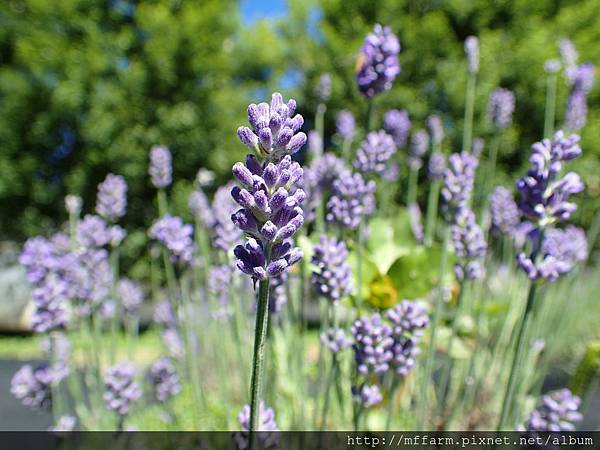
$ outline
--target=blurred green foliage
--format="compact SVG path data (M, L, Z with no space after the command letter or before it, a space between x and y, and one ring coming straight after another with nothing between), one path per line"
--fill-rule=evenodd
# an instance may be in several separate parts
M581 60L600 66L600 5L598 0L483 1L447 0L289 0L287 16L242 25L235 0L150 0L135 2L120 0L70 0L52 3L42 0L11 0L0 3L0 211L0 237L20 239L56 226L65 219L61 200L67 192L83 195L87 211L93 209L96 185L110 171L126 176L129 186L129 232L148 226L155 213L152 203L154 193L146 177L148 149L154 144L168 145L174 154L175 184L172 189L175 212L182 215L195 173L201 166L217 171L219 183L229 177L229 165L244 154L244 148L236 141L235 128L245 121L245 104L266 98L272 89L282 90L286 96L295 95L310 129L317 103L314 89L321 72L333 74L333 93L326 118L326 144L334 132L335 113L349 108L361 119L366 105L354 87L354 59L363 39L377 21L391 26L402 42L401 73L392 91L375 100L377 124L388 108L408 108L415 128L423 127L429 113L441 113L447 132L446 151L460 149L466 75L462 41L471 33L480 37L482 58L476 97L475 134L489 140L491 129L485 114L488 95L498 85L514 90L518 99L514 125L502 136L498 180L510 185L526 163L530 145L542 136L545 91L544 60L558 57L557 41L564 36L575 41ZM600 82L589 95L588 124L582 132L584 156L574 165L586 181L587 191L578 198L581 206L577 220L587 227L600 203ZM560 78L557 123L561 125L568 87ZM141 232L128 244L134 246L133 257L145 247L145 235Z

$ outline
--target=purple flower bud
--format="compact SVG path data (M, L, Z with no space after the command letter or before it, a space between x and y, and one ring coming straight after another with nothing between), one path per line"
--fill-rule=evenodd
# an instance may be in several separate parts
M443 178L446 167L446 158L443 153L439 152L433 152L429 158L428 169L428 176L430 180L435 181L439 180Z
M377 385L370 385L364 384L359 387L352 387L352 391L353 397L356 402L361 404L365 408L369 408L374 406L382 401L383 397Z
M48 409L51 405L51 385L54 380L53 370L47 365L41 365L34 368L30 365L26 364L19 369L12 377L10 391L25 406L35 409Z
M532 412L526 421L524 425L520 427L523 431L536 432L552 432L575 431L575 423L583 420L583 416L579 411L581 404L581 399L573 394L569 389L561 389L542 396L539 407Z
M395 142L398 147L405 147L411 127L411 123L407 110L397 110L393 109L385 113L384 118L384 128L387 133L392 136Z
M76 195L69 194L65 196L65 208L69 215L76 216L78 217L81 211L83 202L82 198Z
M411 139L411 143L409 156L408 160L410 168L417 169L422 166L422 158L427 152L429 145L429 137L426 131L421 129L412 134Z
M330 222L336 222L349 229L357 229L363 216L368 216L374 212L375 204L374 192L375 190L375 184L373 181L365 182L362 176L357 173L353 174L348 171L341 174L338 179L333 182L332 190L332 194L327 204L327 214L326 219Z
M261 432L256 436L258 443L257 447L266 450L274 450L278 447L279 439L278 433L279 429L275 421L275 414L272 408L267 408L264 401L260 400L258 411L258 427L257 431ZM249 405L245 405L241 411L237 418L240 425L241 431L234 434L234 440L237 450L249 450L249 444L250 417L251 413Z
M370 98L380 93L391 89L393 81L400 72L400 67L398 56L401 48L398 38L391 32L390 28L376 24L373 33L368 34L361 49L357 62L356 78L359 90L364 96Z
M137 316L144 299L144 294L140 285L127 278L122 278L117 284L117 295L123 306L126 313L131 316Z
M479 51L479 41L477 37L473 36L468 36L465 41L464 45L465 53L467 58L468 66L468 71L472 74L476 74L479 70L479 64L480 60Z
M492 193L490 196L490 208L492 224L492 230L496 233L501 233L510 236L514 233L521 220L521 216L516 203L511 192L502 186L498 186Z
M214 239L213 244L216 249L226 252L229 252L231 248L242 240L242 230L232 222L232 217L235 213L236 220L242 220L241 216L237 215L238 206L232 197L234 186L232 182L218 188L213 199L214 229ZM248 214L244 214L244 220L239 224L252 229L257 226L250 219ZM253 173L252 165L246 167ZM251 195L249 200L253 202L254 200ZM238 192L239 188L235 191Z
M337 353L347 348L351 347L352 343L351 339L347 337L343 329L337 328L331 328L320 335L320 339L323 345L327 348L333 353Z
M105 392L103 397L106 404L107 409L115 412L120 416L125 416L129 413L130 404L139 399L142 393L138 383L134 379L136 372L136 368L128 362L121 362L108 369L104 378L105 388Z
M339 112L336 119L336 130L338 134L343 140L352 141L354 137L356 131L356 127L354 115L350 111L344 110Z
M330 99L331 94L332 86L331 88L332 82L332 76L328 73L323 73L319 78L318 84L316 88L316 94L318 98L321 102L325 102Z
M497 129L504 129L511 125L512 117L515 107L515 96L510 90L502 88L498 88L493 91L489 99L488 106L488 117Z
M464 151L460 153L455 153L450 156L448 160L448 166L444 172L444 185L441 192L443 203L443 209L447 221L452 223L459 210L467 204L472 192L474 183L475 173L478 163L477 159L469 153Z
M355 321L351 328L351 331L355 342L353 346L358 372L364 375L371 373L382 374L386 372L393 357L392 347L394 342L392 336L392 329L386 324L382 320L380 315L376 313L371 316L364 316Z
M151 365L149 374L154 396L158 402L165 402L177 395L181 392L181 387L176 370L169 358L160 358Z
M396 152L396 146L392 137L382 130L377 132L371 132L368 134L358 150L353 164L355 168L364 173L375 173L382 174L388 166L387 162Z
M430 132L431 137L431 141L434 146L440 146L444 138L444 130L441 118L437 115L433 114L433 115L429 116L427 120L427 124Z
M103 182L98 185L96 208L97 213L110 221L115 221L124 216L126 212L127 200L126 196L127 190L127 185L124 178L120 175L108 174Z
M149 172L152 183L156 188L164 188L169 186L172 182L172 158L171 153L168 148L161 146L153 146L150 152L150 159Z
M315 245L314 250L314 254L311 261L315 268L312 274L312 283L316 293L332 301L338 301L351 294L353 288L352 275L352 271L348 259L348 251L344 242L332 237L321 236L319 244Z
M465 278L470 279L481 278L483 275L483 269L482 260L487 250L487 246L483 232L477 223L473 212L466 207L460 209L455 218L455 222L451 227L451 231L454 248L458 261L455 267L455 271L459 279Z
M212 209L206 196L203 191L198 188L189 195L188 206L196 221L204 227L209 229L215 226L215 218Z
M173 261L186 265L191 263L193 254L193 242L192 238L193 230L192 226L184 223L181 218L167 215L153 224L149 231L150 237L157 240L167 248L171 254Z

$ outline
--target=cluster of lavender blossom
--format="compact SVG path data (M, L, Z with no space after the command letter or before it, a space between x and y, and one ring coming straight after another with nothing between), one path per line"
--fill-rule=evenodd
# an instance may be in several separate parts
M379 313L357 319L351 329L353 340L352 346L358 375L356 382L352 389L357 402L365 408L373 406L382 400L381 390L377 384L368 384L367 380L373 375L382 380L386 373L391 372L395 377L403 378L413 369L416 363L416 359L420 352L419 343L425 329L429 322L427 310L423 303L404 300L394 307L388 310L384 320Z

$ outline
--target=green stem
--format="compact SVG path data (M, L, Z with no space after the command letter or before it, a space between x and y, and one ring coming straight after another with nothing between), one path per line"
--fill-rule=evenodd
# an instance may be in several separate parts
M357 232L358 233L357 240L357 282L356 303L359 313L362 307L362 294L363 272L362 261L363 253L362 249L363 231L363 218L361 217Z
M499 145L499 136L497 132L494 136L490 145L490 150L488 162L485 172L485 175L483 183L483 189L480 193L481 216L482 226L488 215L488 210L490 201L489 196L495 175L497 161L497 157Z
M419 169L411 166L409 174L408 186L407 195L407 206L409 206L416 202L417 197L418 181L418 175Z
M344 139L342 145L342 157L347 161L345 162L351 163L352 161L352 156L351 151L352 147L352 139Z
M544 138L549 138L554 132L555 117L556 99L557 78L556 74L552 73L547 76L546 102L545 105L544 134Z
M452 321L451 332L448 343L447 352L447 359L442 376L439 394L440 403L439 408L440 412L444 411L446 400L452 365L452 357L451 355L455 337L458 332L458 320L462 311L464 293L466 286L466 280L463 278L460 283L457 301L456 311Z
M321 144L320 153L316 155L314 154L310 155L310 160L313 161L316 159L321 157L323 152L324 134L324 120L326 109L327 109L325 103L321 103L317 106L317 110L315 116L315 129L319 136Z
M338 369L338 364L335 352L332 356L333 360L332 365L325 389L323 406L320 427L320 431L324 431L328 412L329 407L330 391L334 381L337 375Z
M162 188L158 190L157 195L157 202L158 206L159 216L162 217L167 214L168 214L168 203L166 194L165 190Z
M394 411L394 399L397 389L398 385L398 381L395 376L395 374L391 374L394 378L392 382L391 382L387 413L386 423L385 430L386 432L390 431L391 425L392 416Z
M367 108L365 118L365 133L368 133L371 129L372 124L373 106L373 102L374 104L373 98L369 98L367 101Z
M472 152L472 136L473 120L474 106L476 82L476 73L469 73L468 77L465 101L465 107L462 149L468 152Z
M259 425L259 406L261 395L262 382L264 374L264 367L265 345L267 336L268 320L269 278L259 281L258 301L255 330L254 351L251 381L250 425L249 429L250 433L250 450L252 449L255 435L251 432L258 431Z
M434 234L438 208L439 196L440 189L441 183L439 180L436 180L431 183L429 193L427 206L426 219L426 225L424 242L427 247L430 247L432 243Z
M525 331L530 321L534 303L537 285L533 280L530 285L525 311L519 325L516 343L516 348L512 363L508 382L503 401L500 418L497 430L500 431L504 429L512 406L516 380L520 365L523 352L525 345L524 341Z
M444 231L444 238L443 238L438 289L438 294L431 319L430 330L431 328L430 340L427 353L424 378L421 381L421 391L420 408L417 420L417 429L424 429L424 423L428 405L428 388L432 376L435 356L436 346L437 323L442 311L444 295L444 283L448 254L448 250L450 238L450 227L446 225Z

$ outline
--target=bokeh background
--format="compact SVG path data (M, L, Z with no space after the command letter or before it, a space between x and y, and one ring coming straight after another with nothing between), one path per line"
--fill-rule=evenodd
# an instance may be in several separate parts
M137 1L115 0L8 0L0 3L0 239L18 241L37 233L47 234L66 219L62 201L66 193L79 193L85 200L84 212L92 207L97 183L110 171L124 175L129 185L129 234L125 251L126 263L135 272L135 264L144 254L146 238L143 228L148 226L153 213L153 193L147 177L148 150L154 144L166 144L174 154L175 212L187 218L186 200L198 168L205 167L217 173L216 186L229 177L231 164L245 152L234 132L244 121L245 104L266 98L273 89L297 99L309 130L316 105L315 87L319 75L329 71L333 77L333 92L327 116L326 137L334 132L335 112L348 107L357 115L365 114L354 81L355 58L364 36L376 22L390 25L401 41L401 73L390 94L378 99L376 110L382 114L387 108L406 108L417 128L431 111L441 114L450 137L447 146L459 150L465 83L463 40L472 33L481 39L481 70L478 78L475 135L487 138L492 133L485 114L488 95L498 84L514 91L517 98L515 121L503 138L499 160L505 179L514 179L526 162L529 146L542 136L545 91L544 60L558 57L558 41L566 36L575 42L581 62L588 61L600 66L600 0L481 1L329 0L242 0L157 0ZM600 82L588 96L588 124L582 131L583 157L574 164L587 185L575 221L587 228L600 204ZM563 78L559 81L557 118L560 125L569 88Z

